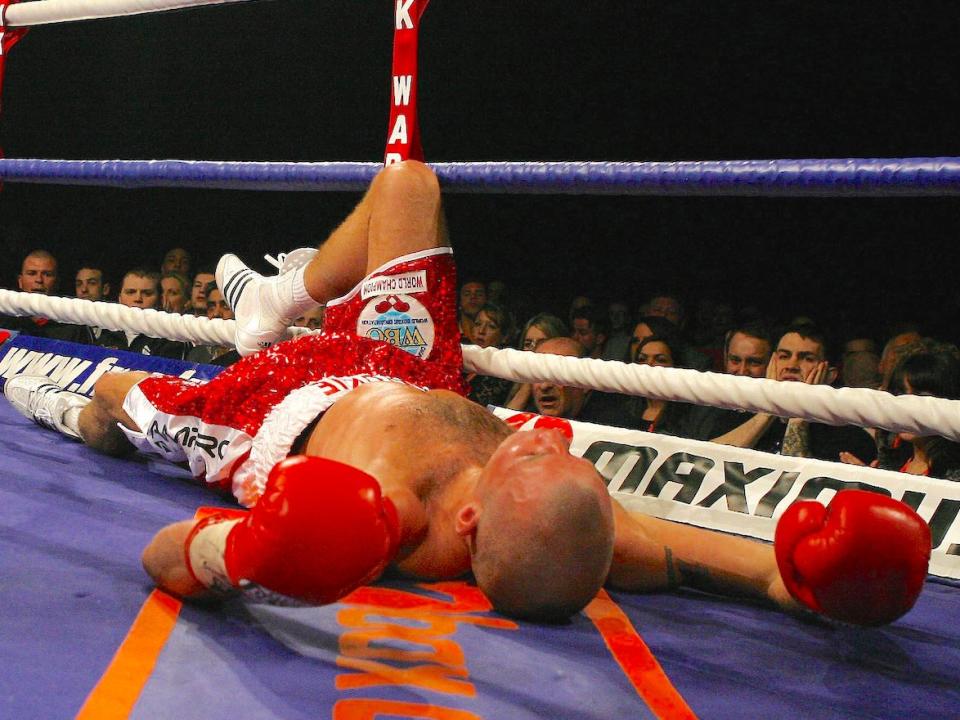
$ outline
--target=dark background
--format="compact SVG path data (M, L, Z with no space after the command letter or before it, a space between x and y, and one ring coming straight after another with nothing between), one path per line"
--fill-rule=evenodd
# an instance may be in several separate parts
M432 1L421 28L420 119L427 160L662 160L959 155L957 126L960 11L952 2L774 2L674 0L572 3ZM81 159L380 160L386 135L393 10L392 0L276 0L171 13L34 28L9 56L0 137L7 156ZM879 332L880 320L919 316L951 338L958 304L954 283L960 204L956 198L826 199L453 196L446 200L462 274L501 278L535 298L535 305L561 310L576 292L637 299L656 287L675 288L692 304L704 297L761 307L779 319L806 312L826 323L866 323ZM78 188L7 183L0 195L0 284L12 287L24 252L46 246L61 258L61 292L70 293L75 265L84 257L100 257L114 274L137 264L158 265L164 251L175 244L196 250L210 263L229 249L263 270L262 254L317 243L357 201L354 194Z

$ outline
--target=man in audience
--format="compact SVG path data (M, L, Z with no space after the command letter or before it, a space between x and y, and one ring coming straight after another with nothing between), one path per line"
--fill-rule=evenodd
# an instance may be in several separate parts
M58 264L56 259L50 252L40 249L34 249L24 257L17 279L18 289L22 292L49 295L55 294L58 278ZM41 316L28 317L30 316L0 316L0 327L27 335L63 340L75 340L78 333L78 326L60 323Z
M161 275L171 272L177 272L186 277L190 276L192 261L190 253L185 249L181 247L175 247L168 250L164 257L160 270Z
M586 308L592 308L594 305L593 299L586 295L577 295L572 298L569 306L567 319L568 325L572 326L574 313Z
M136 307L142 309L154 309L160 301L159 274L143 268L134 268L127 272L123 277L118 299L121 304L128 307Z
M684 306L681 301L677 296L667 293L662 293L651 296L641 308L640 316L646 316L663 317L671 322L677 329L681 330L684 328L686 319Z
M587 306L572 312L571 337L582 344L589 358L598 358L602 357L608 331L606 321L592 306Z
M626 416L624 408L627 396L569 386L563 386L550 382L532 383L532 410L541 415L623 427L630 427L624 423ZM533 352L564 356L583 358L588 356L586 348L574 338L557 337L545 340Z
M562 386L552 382L532 383L532 399L535 412L545 416L572 419L578 419L592 391L570 386ZM587 349L575 339L563 337L557 337L545 340L537 346L534 352L556 355L583 358L587 356Z
M832 426L809 422L800 418L783 419L764 413L759 413L719 437L708 438L716 442L786 455L840 461L840 453L850 453L868 465L876 456L876 447L873 440L864 429L851 426ZM785 382L804 382L808 384L832 384L837 376L837 368L832 366L828 360L826 337L817 327L810 324L799 323L791 326L781 335L767 369L766 378Z
M859 336L847 340L844 344L842 362L842 381L844 386L874 389L879 389L882 380L879 368L880 360L876 342L871 338Z
M473 335L473 324L477 314L487 301L486 285L481 281L475 278L468 278L461 284L459 298L459 320L461 334L465 342L469 342Z
M77 298L95 301L104 301L110 293L110 284L105 281L103 270L99 265L89 263L81 265L75 276L75 293Z
M97 341L98 345L142 354L181 359L185 357L188 348L186 343L153 337L130 330L121 332L103 331ZM119 303L127 307L143 309L155 309L160 300L159 281L159 274L144 268L133 268L123 276L118 299Z
M629 323L630 317L627 303L620 300L614 300L608 305L607 312L609 327L608 335L603 350L602 359L620 361L626 360L631 338Z
M207 316L206 294L206 289L210 283L215 283L215 275L212 268L201 268L195 275L192 283L189 307L189 311L196 315L203 316Z
M762 321L753 321L739 325L727 333L724 345L723 361L724 373L731 375L761 378L766 375L772 349L771 331ZM694 439L722 442L721 437L748 421L751 416L745 412L703 405L693 405L683 420L681 434ZM767 422L753 421L757 425L763 424L765 430Z
M58 275L58 264L56 259L50 252L40 249L36 249L27 254L23 260L18 278L19 291L49 295L53 295L57 285Z
M97 263L81 263L81 265L75 276L75 293L77 298L98 302L106 301L110 291L110 284L105 281L102 267ZM103 332L103 328L91 325L78 326L75 340L87 344L99 344L99 340Z

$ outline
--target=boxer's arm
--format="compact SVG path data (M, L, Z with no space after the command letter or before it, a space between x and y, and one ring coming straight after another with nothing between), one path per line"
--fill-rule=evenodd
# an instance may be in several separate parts
M142 562L144 569L158 587L163 590L179 597L197 599L214 596L210 590L197 581L187 567L184 550L185 542L197 520L186 520L166 526L156 533L142 553Z
M626 510L615 501L615 537L614 556L608 582L613 588L637 592L647 592L673 589L684 586L722 594L768 600L786 610L797 610L800 606L789 595L780 577L773 548L764 544L696 527L659 519Z

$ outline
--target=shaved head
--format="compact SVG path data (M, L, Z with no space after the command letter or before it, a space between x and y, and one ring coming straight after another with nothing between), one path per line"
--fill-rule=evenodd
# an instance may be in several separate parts
M475 500L459 512L460 534L473 533L472 568L478 584L498 611L511 616L542 621L564 621L590 603L604 583L612 561L614 530L612 502L602 479L590 463L569 453L566 439L557 430L538 430L516 433L503 441L489 460L478 483Z

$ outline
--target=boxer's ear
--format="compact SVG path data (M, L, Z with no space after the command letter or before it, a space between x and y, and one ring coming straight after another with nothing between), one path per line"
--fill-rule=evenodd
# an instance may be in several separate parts
M482 513L482 508L479 502L475 500L471 500L461 507L456 514L455 523L455 530L458 535L463 536L474 536L479 520Z

